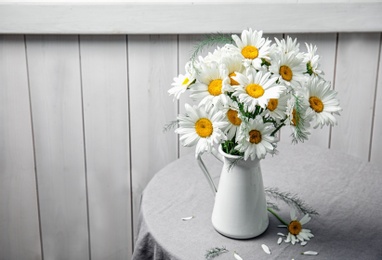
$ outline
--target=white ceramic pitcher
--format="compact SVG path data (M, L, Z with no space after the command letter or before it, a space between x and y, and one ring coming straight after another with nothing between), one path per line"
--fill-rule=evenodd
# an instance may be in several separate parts
M214 193L216 193L214 206L212 216L212 223L215 229L220 233L228 237L238 239L249 239L260 235L267 229L269 222L267 208L260 164L260 160L256 158L255 160L244 160L240 157L231 155L224 153L219 145L219 151L223 166L217 190L207 169L199 155L197 160L207 179Z

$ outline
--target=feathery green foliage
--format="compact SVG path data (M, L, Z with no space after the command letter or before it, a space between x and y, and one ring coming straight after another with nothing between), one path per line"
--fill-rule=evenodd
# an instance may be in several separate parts
M290 192L285 192L281 191L277 188L270 188L266 187L265 190L266 194L267 194L271 197L282 200L289 205L294 207L300 212L303 214L315 215L319 215L317 211L312 208L308 205L301 199L295 194L291 194Z
M295 128L296 133L295 135L291 135L293 144L297 144L299 142L304 142L304 140L308 140L308 133L304 132L303 129L305 125L305 120L304 109L303 107L301 98L295 95L293 95L295 98L295 105L294 107L296 111L295 115L292 115L296 117L295 123L296 121Z
M219 33L214 33L216 34L205 35L203 39L197 44L195 46L191 56L190 60L194 61L197 57L204 49L212 46L219 45L219 44L224 45L228 43L233 43L233 41L230 35Z
M217 247L209 249L205 255L205 259L211 259L224 253L226 253L230 251L228 250L223 246L224 247Z
M266 201L267 206L268 210L271 209L278 211L279 211L279 209L278 205L275 205L277 204L269 201Z
M175 128L178 123L178 120L174 120L172 121L171 121L167 124L164 125L163 130L164 133L168 131L173 128Z

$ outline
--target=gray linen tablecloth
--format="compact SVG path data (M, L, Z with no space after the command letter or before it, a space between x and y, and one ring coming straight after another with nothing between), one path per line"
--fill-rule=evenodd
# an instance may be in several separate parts
M286 230L277 227L280 223L273 215L269 214L270 223L268 229L258 237L246 240L236 240L225 237L216 232L211 223L211 219L214 197L202 172L198 166L193 154L174 161L155 175L145 190L142 199L139 223L139 231L133 255L133 260L160 259L177 259L192 260L203 259L207 250L214 247L225 247L230 251L214 259L234 259L232 252L236 251L244 259L378 259L382 259L382 170L376 166L345 154L304 144L294 145L280 143L278 149L280 153L274 157L270 156L261 161L262 172L265 187L276 187L283 191L294 193L319 212L304 227L310 229L315 237L304 246L287 243L277 244L278 232L287 234ZM217 184L222 164L210 155L205 155L205 162ZM277 201L280 208L279 214L285 221L290 221L289 208L283 201ZM312 250L319 252L319 256L304 256L301 252ZM262 243L270 247L272 254L268 255L261 248ZM182 222L182 217L195 216L192 220Z

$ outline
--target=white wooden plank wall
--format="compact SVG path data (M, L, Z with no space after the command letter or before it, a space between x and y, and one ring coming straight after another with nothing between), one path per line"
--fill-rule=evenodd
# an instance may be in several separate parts
M87 200L83 132L82 100L81 95L81 77L78 36L26 36L27 63L29 74L29 83L35 158L40 211L41 232L43 249L43 256L47 259L85 259L89 257L88 242Z
M41 259L41 247L38 203L33 142L33 134L31 122L30 104L24 38L23 36L6 36L0 35L0 42L0 259Z
M186 96L176 103L166 93L177 73L184 73L184 66L199 35L117 35L113 36L87 35L50 35L0 35L0 260L39 259L129 259L132 252L142 191L156 172L170 162L195 150L180 147L176 136L172 131L163 133L164 125L175 119L177 113L182 112L184 103L190 101ZM381 33L323 33L319 34L292 34L302 42L307 41L316 44L327 79L333 81L333 88L338 89L343 111L337 127L314 131L308 143L341 151L382 166L382 80ZM283 132L281 139L288 138L289 133Z
M129 107L127 81L126 36L81 36L80 41L81 67L83 94L84 132L87 173L89 228L91 247L91 259L127 259L131 252L132 231L131 223L130 162L129 119Z
M348 153L366 160L370 159L370 151L372 146L377 144L370 141L374 137L382 135L382 130L373 131L373 117L375 110L376 92L377 80L378 67L380 56L380 34L340 34L339 37L337 59L338 65L336 69L335 83L335 87L341 94L341 100L345 108L342 114L341 123L338 127L333 128L331 147ZM381 163L382 154L372 156L376 163Z
M177 140L171 132L163 133L163 127L172 120L176 119L176 105L168 95L167 90L172 81L173 76L177 73L177 36L150 35L152 36L129 36L128 47L129 73L129 85L130 99L131 159L132 189L133 199L132 203L134 228L136 233L137 222L140 203L140 199L142 192L146 185L156 172L164 166L177 158Z

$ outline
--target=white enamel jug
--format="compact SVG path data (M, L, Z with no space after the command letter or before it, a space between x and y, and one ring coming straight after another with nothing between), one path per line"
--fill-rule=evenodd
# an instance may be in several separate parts
M227 154L223 152L219 145L219 156L223 162L223 166L217 190L207 169L200 156L197 158L199 165L203 171L214 193L216 193L214 206L212 216L212 223L215 229L221 234L231 238L240 239L249 239L260 235L267 229L269 222L267 208L260 164L260 160L256 158L255 160L244 160L240 157Z

